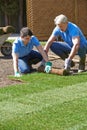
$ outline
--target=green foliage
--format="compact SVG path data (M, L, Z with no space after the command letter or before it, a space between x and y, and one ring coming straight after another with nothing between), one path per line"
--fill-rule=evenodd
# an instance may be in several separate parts
M15 42L14 41L14 39L10 40L12 39L8 40L5 40L11 43Z
M19 8L18 4L19 6L19 1L17 0L11 1L13 0L0 0L0 11L1 11L6 14L8 15L12 15L17 13Z

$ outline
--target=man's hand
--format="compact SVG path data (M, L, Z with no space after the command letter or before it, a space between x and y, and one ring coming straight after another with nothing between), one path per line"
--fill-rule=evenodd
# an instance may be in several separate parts
M51 71L52 67L52 63L50 62L46 62L45 65L45 70L43 70L47 73L49 73Z
M65 60L64 69L69 70L70 70L71 64L71 59L66 58Z
M21 76L19 72L15 72L15 76L14 74L15 77L20 77Z

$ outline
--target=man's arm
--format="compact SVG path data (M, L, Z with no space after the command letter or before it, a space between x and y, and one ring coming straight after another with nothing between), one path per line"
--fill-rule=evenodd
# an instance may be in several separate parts
M70 53L68 58L66 59L65 60L65 66L64 64L65 68L65 69L69 70L71 66L71 61L78 51L80 44L80 38L79 37L75 37L72 39L73 45L73 46Z
M77 53L80 46L80 38L78 37L74 37L76 38L72 38L73 46L68 58L72 60L73 58L76 54Z
M49 60L48 62L48 57L46 53L43 49L41 45L40 44L37 48L38 50L41 54L43 58L42 62L40 66L43 66L41 65L45 66L44 72L45 71L47 73L49 73L51 71L52 67L52 64Z
M48 61L48 57L44 50L43 49L41 45L40 45L38 46L37 47L37 48L40 53L45 61L46 63Z
M12 53L13 61L14 74L18 72L18 55L16 53Z
M45 52L48 53L50 47L53 42L54 40L55 42L56 37L52 35L51 35L46 44L44 48Z

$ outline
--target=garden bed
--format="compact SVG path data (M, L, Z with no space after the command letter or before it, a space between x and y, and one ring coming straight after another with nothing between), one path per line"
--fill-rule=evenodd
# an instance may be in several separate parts
M15 80L11 80L7 77L10 75L13 75L14 74L13 70L13 66L12 57L7 57L3 56L0 52L0 87L4 87L10 85L18 84L19 82L19 84L22 83L18 80L19 81ZM53 64L53 67L59 68L63 68L64 64L64 61L63 61L58 57L51 52L49 54L51 60ZM78 58L76 55L75 60L75 62L76 64L74 68L76 70L78 67ZM38 65L39 64L32 66L36 68ZM86 70L87 68L87 62L86 64Z

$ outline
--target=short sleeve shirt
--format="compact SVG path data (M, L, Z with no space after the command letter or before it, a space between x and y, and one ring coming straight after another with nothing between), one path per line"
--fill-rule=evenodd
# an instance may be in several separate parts
M29 54L35 45L36 47L40 45L40 44L39 40L34 36L31 36L31 37L27 45L24 45L23 41L22 41L21 37L17 38L14 42L12 47L12 51L13 53L17 53L19 57L23 57Z
M58 26L55 27L52 33L52 35L57 37L60 36L61 36L62 39L72 47L73 46L72 39L72 38L76 37L80 37L80 47L87 47L87 42L85 37L82 32L78 26L70 22L68 22L68 24L67 28L65 32L61 31L59 27L58 29Z

